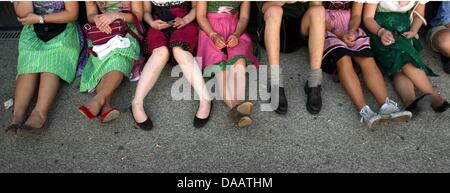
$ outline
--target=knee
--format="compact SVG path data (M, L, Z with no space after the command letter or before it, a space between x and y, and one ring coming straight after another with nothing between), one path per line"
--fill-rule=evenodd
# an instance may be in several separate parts
M278 22L276 21L281 22L281 21L283 14L283 8L280 6L271 6L267 8L264 14L264 18L266 22L267 23Z
M336 63L338 68L341 68L352 67L352 61L351 57L346 55L346 56L341 57Z
M325 20L325 8L321 5L311 5L307 12L307 14L311 15L313 17L309 17L315 22L318 22L320 20Z
M450 54L450 32L446 33L444 33L437 37L436 40L437 47L445 54Z
M174 57L178 57L180 55L185 53L186 52L183 48L179 46L176 46L172 48L172 51L174 55Z
M240 68L245 68L246 64L246 63L245 59L241 58L237 60L234 64L235 67Z
M158 56L159 57L168 57L169 55L169 49L165 46L161 46L161 47L154 49L152 55L154 54Z

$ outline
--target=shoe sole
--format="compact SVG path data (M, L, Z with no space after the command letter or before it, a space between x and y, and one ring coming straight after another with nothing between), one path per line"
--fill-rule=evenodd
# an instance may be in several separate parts
M287 110L281 110L278 109L274 110L276 113L281 114L283 115L287 113Z
M242 117L239 122L238 125L239 128L242 128L250 126L253 122L253 121L250 117L244 116L246 117Z
M382 118L381 116L377 116L376 118L371 120L367 125L370 130L374 125L376 125L381 122Z
M120 112L117 110L113 111L112 111L100 122L105 123L112 121L116 119L120 116Z
M412 113L408 111L404 111L402 112L394 113L390 115L383 115L382 118L382 122L408 122L410 121L412 117Z
M248 102L244 102L237 107L236 110L243 115L251 115L253 111L253 103L246 101Z
M318 110L313 110L308 104L308 102L306 105L307 111L311 114L315 115L320 113L320 109Z

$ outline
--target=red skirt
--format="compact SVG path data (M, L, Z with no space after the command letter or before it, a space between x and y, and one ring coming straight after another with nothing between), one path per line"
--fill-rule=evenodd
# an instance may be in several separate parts
M154 49L164 46L171 48L178 46L187 51L192 53L195 49L197 40L198 28L197 24L193 21L179 29L174 28L163 30L158 30L150 27L147 33L147 41L148 51L150 55ZM188 14L188 10L180 8L170 8L170 12L177 17L181 18ZM156 16L155 19L159 19Z

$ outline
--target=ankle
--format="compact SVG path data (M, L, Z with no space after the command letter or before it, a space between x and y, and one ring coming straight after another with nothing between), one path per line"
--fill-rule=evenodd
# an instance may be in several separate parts
M48 115L48 111L46 110L44 110L36 108L32 111L31 115L37 115L42 118L46 119L47 115Z
M92 98L92 101L96 101L101 105L99 106L104 106L106 102L106 96L105 98L102 94L98 94L93 97L95 98Z
M141 100L133 99L131 103L132 107L142 107L143 105L143 100Z

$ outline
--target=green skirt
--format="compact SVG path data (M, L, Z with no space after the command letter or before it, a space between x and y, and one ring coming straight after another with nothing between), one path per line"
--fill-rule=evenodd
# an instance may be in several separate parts
M133 61L139 59L140 50L140 46L138 42L134 37L127 33L126 37L130 40L131 45L127 48L118 48L111 51L102 61L97 57L90 55L81 77L80 88L80 92L86 92L91 90L95 88L103 76L109 72L114 71L118 71L124 74L127 78L130 74L132 69ZM136 34L138 34L136 29L133 24L127 24ZM92 42L88 40L88 47L93 47Z
M80 42L75 23L68 23L66 28L63 32L47 42L44 42L38 38L34 30L33 25L25 25L22 30L19 41L19 45L18 49L19 51L17 71L17 76L23 74L47 72L55 74L63 80L70 84L74 80L80 52Z
M403 66L409 63L422 70L429 76L437 76L426 64L420 56L420 51L423 49L418 40L414 38L410 39L404 38L401 34L410 30L410 22L408 13L379 12L376 12L375 19L380 26L392 32L395 39L395 43L388 46L383 45L380 38L372 33L368 33L370 37L373 54L377 61L384 76L388 77L401 70Z

